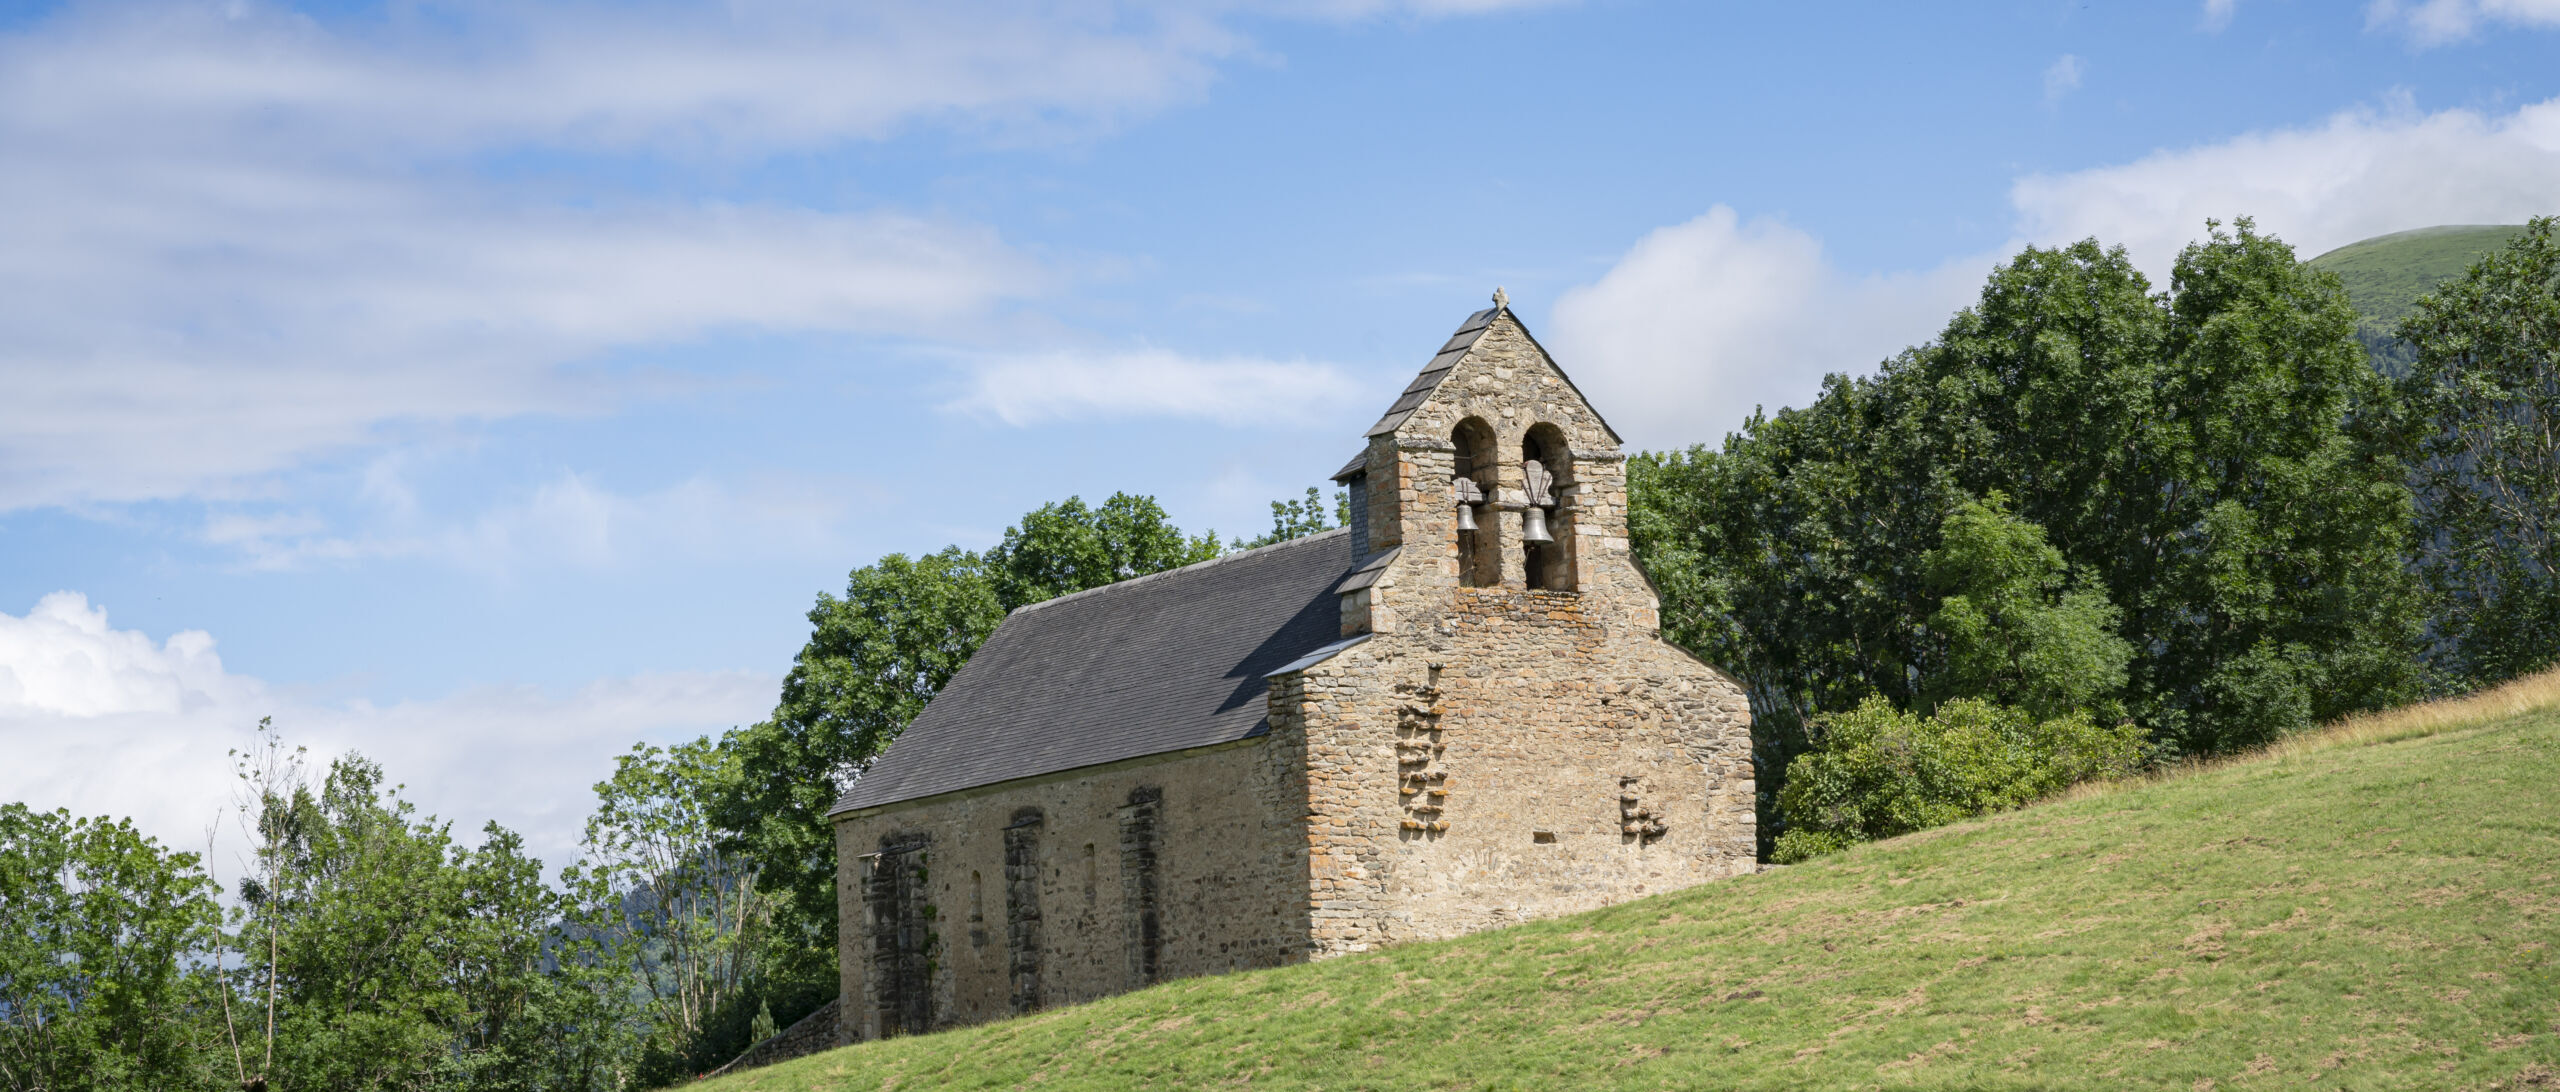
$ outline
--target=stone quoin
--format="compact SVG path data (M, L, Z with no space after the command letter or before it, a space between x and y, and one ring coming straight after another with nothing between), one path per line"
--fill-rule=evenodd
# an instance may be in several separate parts
M1350 491L1351 526L1015 610L910 728L852 783L833 812L840 867L838 1042L917 1032L1084 1001L1176 978L1317 959L1617 903L1754 869L1754 784L1747 699L1733 679L1660 639L1657 596L1629 552L1621 441L1497 295L1496 307L1471 315L1371 430L1336 480Z

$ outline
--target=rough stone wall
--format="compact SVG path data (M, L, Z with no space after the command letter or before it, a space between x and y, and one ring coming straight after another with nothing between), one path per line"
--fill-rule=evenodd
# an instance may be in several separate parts
M1161 980L1292 962L1308 956L1302 788L1287 777L1296 763L1267 737L842 814L837 820L844 1041L881 1037L883 992L897 989L895 965L875 943L882 839L924 840L916 885L932 940L922 974L929 988L927 1027L949 1027L1098 998Z
M1320 954L1362 950L1383 942L1453 935L1504 922L1581 910L1752 870L1755 861L1748 702L1734 681L1660 640L1656 597L1628 552L1623 458L1607 428L1506 312L1396 432L1373 438L1368 455L1372 542L1403 547L1364 602L1371 639L1277 684L1272 695L1275 738L1304 738L1312 940ZM1563 440L1570 462L1557 470L1559 548L1574 564L1569 591L1530 590L1523 565L1521 443L1541 425ZM1495 433L1499 465L1476 533L1500 553L1500 586L1461 587L1451 479L1457 426L1474 417Z
M718 1076L769 1065L834 1048L839 1045L840 1035L838 1025L839 1000L831 1000L775 1035L755 1044L736 1058L713 1071L709 1076Z

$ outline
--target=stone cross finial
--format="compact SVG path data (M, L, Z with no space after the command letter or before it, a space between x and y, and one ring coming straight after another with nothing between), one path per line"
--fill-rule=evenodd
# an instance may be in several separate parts
M1507 310L1508 306L1508 296L1502 287L1497 286L1492 295L1492 300L1496 311Z

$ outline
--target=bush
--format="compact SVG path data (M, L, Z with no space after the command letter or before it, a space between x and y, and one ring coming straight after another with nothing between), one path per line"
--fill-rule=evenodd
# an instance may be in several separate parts
M2128 772L2142 760L2142 732L2131 722L2100 726L2083 713L2039 720L2018 709L1968 698L1947 701L1927 717L1900 711L1881 698L1870 698L1852 711L1822 720L1815 747L1792 762L1777 805L1786 826L1770 854L1773 861L1790 864L1862 841L1890 837L2024 804L2081 781Z

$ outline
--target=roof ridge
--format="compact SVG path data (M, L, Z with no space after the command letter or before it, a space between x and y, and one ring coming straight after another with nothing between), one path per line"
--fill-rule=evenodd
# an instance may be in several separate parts
M1066 594L1015 608L1010 614L1020 614L1040 609L1050 605L1205 569L1249 557L1350 533L1348 527L1338 527L1263 546L1225 554L1218 557L1167 570L1161 570Z

